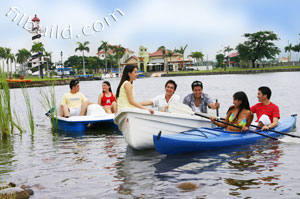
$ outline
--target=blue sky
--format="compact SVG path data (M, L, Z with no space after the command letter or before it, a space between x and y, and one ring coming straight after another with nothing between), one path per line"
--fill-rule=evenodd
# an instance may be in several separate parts
M31 34L16 24L24 13L33 18L36 13L41 20L41 26L50 28L60 26L60 33L63 28L72 27L72 39L43 37L42 41L47 51L51 52L55 62L60 58L60 51L64 53L64 59L75 54L81 55L73 50L77 47L76 42L90 41L89 57L95 55L102 39L112 44L120 44L133 50L137 56L139 45L147 46L149 52L154 52L159 46L163 45L172 50L188 44L186 55L194 51L202 51L210 60L215 58L216 52L229 45L234 48L239 43L244 41L243 34L266 30L274 31L281 40L275 43L282 51L280 57L288 55L283 51L288 42L295 44L300 42L300 15L299 11L300 1L296 0L186 0L131 0L127 1L79 0L75 1L67 0L60 1L56 0L49 1L41 0L1 0L0 15L0 46L11 48L14 54L21 48L31 49ZM82 35L82 28L86 25L93 25L97 20L104 23L103 31L87 36ZM118 8L123 12L124 16L117 14L118 22L111 21L110 27L104 22L104 18ZM12 7L16 7L22 12L16 21L12 22L13 15L7 18L6 14ZM300 55L293 53L292 59L299 59ZM80 34L80 38L75 37Z

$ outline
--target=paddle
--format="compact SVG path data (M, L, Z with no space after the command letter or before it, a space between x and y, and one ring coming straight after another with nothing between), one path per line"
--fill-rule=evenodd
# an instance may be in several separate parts
M219 108L216 108L216 116L219 117ZM216 103L218 103L218 99L216 99Z
M175 113L184 113L192 115L195 115L209 119L211 118L207 114L197 113L193 112L190 107L182 103L175 102L177 103L171 103L169 106L169 111ZM262 133L250 130L247 131L263 136L264 136L271 139L277 140L279 139ZM216 119L215 121L231 126L241 129L242 129L242 127L234 125L234 124L229 123Z
M267 130L273 132L283 135L285 135L293 137L300 138L300 136L295 135L287 133L285 133L271 129ZM249 126L255 127L259 129L263 128L262 127L250 124L252 125ZM293 116L297 116L297 114L292 114L294 115L290 115ZM226 120L224 118L220 118L222 120Z

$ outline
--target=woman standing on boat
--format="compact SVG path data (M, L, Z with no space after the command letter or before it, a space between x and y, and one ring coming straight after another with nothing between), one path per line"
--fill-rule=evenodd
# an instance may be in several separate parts
M238 127L234 127L215 121L216 117L211 117L211 121L215 124L222 127L226 128L227 131L247 131L253 119L253 114L250 110L249 102L247 96L244 92L240 91L241 92L236 92L233 96L233 103L234 105L229 108L227 112L227 116L226 117L225 122L229 123L242 127L242 129L236 128Z
M104 81L102 84L102 92L99 96L98 99L98 104L102 106L106 112L107 113L111 114L112 113L116 113L117 107L116 100L112 92L110 83L108 81Z
M118 113L121 109L128 108L137 108L147 110L152 114L154 113L153 109L149 109L145 107L139 103L135 101L134 97L135 97L133 84L132 86L133 81L137 79L138 73L137 66L130 65L126 65L123 72L122 77L117 89L117 93L116 94L118 103L117 104L117 109Z

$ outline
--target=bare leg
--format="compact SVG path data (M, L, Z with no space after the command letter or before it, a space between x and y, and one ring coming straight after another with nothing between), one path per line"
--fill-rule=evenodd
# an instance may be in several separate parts
M111 106L104 106L104 109L106 113L111 114L112 113L111 110Z
M80 116L82 116L86 115L87 108L89 103L90 102L86 101L82 103L81 107Z
M67 105L61 105L61 116L64 117L70 117L70 114L69 109Z
M113 102L111 106L112 110L112 113L116 113L117 111L117 103L115 102Z

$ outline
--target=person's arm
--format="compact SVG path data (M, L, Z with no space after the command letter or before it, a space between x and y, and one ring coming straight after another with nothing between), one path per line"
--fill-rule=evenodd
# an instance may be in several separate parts
M254 116L252 112L250 110L248 115L247 116L247 120L246 118L247 121L246 126L243 126L241 131L245 131L249 130L249 127L251 124Z
M101 105L102 105L101 100L102 102L103 93L101 93L98 98L98 104Z
M264 126L263 125L262 130L268 130L274 128L278 125L279 118L278 117L274 117L273 120L273 121L270 125Z
M150 111L151 115L152 114L155 112L151 109L147 109L147 108L143 106L139 103L135 101L133 95L132 86L130 82L126 82L124 86L125 91L129 102L130 104L138 108Z
M209 108L214 109L216 109L220 107L220 103L218 102L214 103L212 103L208 104Z
M153 105L153 102L149 100L149 101L138 102L143 106L148 106Z
M226 128L227 126L227 124L221 123L214 120L216 120L216 117L210 117L211 120L213 124L217 125L218 126ZM227 112L226 118L225 121L227 123L229 122L229 119L231 112Z

